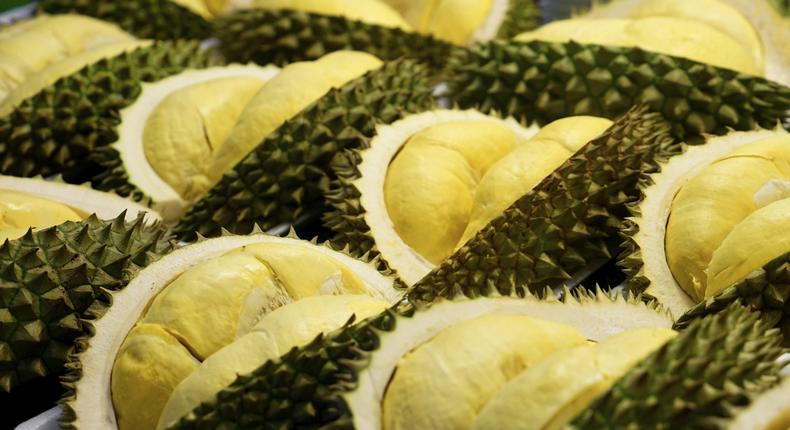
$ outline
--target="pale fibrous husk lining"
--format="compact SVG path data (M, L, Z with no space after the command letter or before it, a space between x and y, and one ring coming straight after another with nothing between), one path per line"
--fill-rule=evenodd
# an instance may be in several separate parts
M229 251L253 244L266 243L290 244L296 246L305 246L336 259L350 268L371 288L371 295L394 304L401 297L402 291L397 290L394 278L378 271L376 267L377 261L356 259L342 251L337 251L327 244L320 245L315 241L300 241L293 230L285 237L269 236L256 227L251 235L237 236L224 231L221 237L209 239L200 236L194 244L185 246L171 253L139 274L125 289L113 295L113 305L103 317L90 326L90 335L78 340L75 353L71 355L67 366L69 373L62 379L67 392L60 402L64 408L60 423L63 428L117 428L112 401L110 379L115 356L126 336L154 297L180 274L199 263L219 256ZM83 369L92 369L88 373Z

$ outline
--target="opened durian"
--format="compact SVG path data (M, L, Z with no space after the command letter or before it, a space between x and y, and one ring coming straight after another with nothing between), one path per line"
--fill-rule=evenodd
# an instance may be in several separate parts
M132 1L96 0L42 0L38 2L38 7L45 12L54 14L67 13L77 13L96 17L100 19L116 23L124 29L140 37L155 39L202 39L210 37L213 28L211 20L219 10L224 0L140 0Z
M377 314L399 299L400 294L393 286L393 278L380 274L373 266L326 247L295 239L256 234L249 236L227 236L203 241L180 249L139 274L125 290L113 296L113 307L94 325L96 334L75 361L83 372L74 375L74 396L67 399L68 425L79 428L151 429L155 427L163 428L218 392L233 381L237 374L251 371L270 358L276 358L293 347L307 343L322 332L339 328L355 315L362 318Z
M675 318L679 318L697 304L702 303L691 315L719 310L734 300L740 300L763 311L765 317L770 323L779 325L787 334L790 324L786 317L790 292L785 286L785 264L790 247L787 230L788 179L790 175L790 134L782 129L772 131L734 132L722 137L712 137L703 145L689 148L684 154L674 157L661 167L661 172L651 176L651 184L643 189L644 198L634 210L633 224L628 232L633 250L624 260L624 265L632 274L629 284L633 290L644 291L668 307Z
M13 106L24 97L20 97L13 101L4 100L19 86L35 75L71 57L77 56L101 58L134 45L134 38L113 25L88 17L76 15L49 16L42 15L32 19L19 21L3 29L0 35L0 103L0 114L5 114L9 104ZM55 76L46 82L42 82L43 87L51 85L59 76ZM75 71L80 66L73 66Z
M338 231L335 241L365 250L375 249L385 263L410 285L416 282L486 225L573 155L576 151L611 125L609 120L590 117L571 117L551 123L539 131L525 129L514 121L490 117L474 111L436 110L410 116L387 127L381 127L369 146L349 153L337 174L340 179L329 199L337 211L326 216L328 226ZM344 229L348 209L363 210L360 221L365 224L351 231ZM355 202L348 201L347 196L359 196Z
M452 99L463 108L476 108L485 112L496 111L526 123L536 122L543 124L570 115L589 115L614 118L636 104L646 103L672 123L674 134L690 143L701 143L703 134L725 134L729 129L748 130L758 127L770 128L785 118L790 107L790 70L787 51L790 28L776 20L775 13L763 2L743 2L734 8L721 0L706 0L702 8L696 3L671 0L655 2L619 0L574 20L553 23L511 41L496 41L457 51L451 62L449 84ZM620 19L603 24L593 17L611 10ZM644 17L628 22L631 13ZM755 76L764 73L768 79Z

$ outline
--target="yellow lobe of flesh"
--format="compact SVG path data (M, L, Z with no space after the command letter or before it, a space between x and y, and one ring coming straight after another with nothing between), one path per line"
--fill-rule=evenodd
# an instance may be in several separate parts
M641 360L674 337L676 332L663 328L639 328L625 331L605 339L599 343L558 350L542 359L508 382L482 409L472 428L476 430L496 428L526 430L558 430L564 428L575 416L586 408L601 394L610 388L612 384Z
M432 8L427 26L421 29L443 40L459 45L467 45L473 42L473 35L485 22L492 10L494 0L441 0Z
M587 116L575 116L561 119L547 125L528 141L490 167L480 181L474 195L473 209L467 225L460 239L457 243L457 247L462 246L482 228L502 213L520 197L528 192L584 145L607 129L612 123L609 119Z
M216 17L221 15L225 12L229 2L229 0L204 0L206 7L211 14Z
M134 429L145 430L153 428L169 395L179 382L196 369L199 363L177 339L160 326L151 324L138 323L121 346L113 367L111 385L115 414L119 430Z
M294 63L286 67L272 79L266 83L244 109L225 144L218 150L209 170L212 185L218 181L224 173L230 170L282 123L299 113L334 87L339 87L351 80L381 66L381 61L369 54L351 51L339 51L327 55L313 62Z
M399 28L405 30L411 30L410 26L399 13L387 4L379 0L230 0L229 9L251 8L268 9L285 9L332 16L338 16L360 21L369 24L392 28Z
M511 129L503 125L485 121L467 121L463 122L450 122L426 128L410 138L388 168L384 189L384 196L388 214L396 231L405 243L429 261L436 264L451 254L467 223L472 209L474 191L480 178L491 165L515 148L519 138Z
M735 226L759 208L753 197L771 180L790 178L790 135L768 139L745 145L705 167L683 186L672 201L665 237L665 248L668 266L679 285L694 301L701 301L707 296L708 280L708 267L715 252Z
M169 185L183 198L188 201L196 200L205 194L213 184L216 177L224 172L212 172L212 159L218 155L244 109L266 82L254 77L234 77L213 80L189 86L174 92L164 99L151 113L146 121L143 136L143 143L146 159L160 178Z
M31 195L8 190L0 190L0 244L9 239L16 239L23 236L30 228L36 229L54 226L69 221L78 221L85 218L75 210L63 204L47 199Z
M587 340L571 326L523 316L505 315L489 315L456 324L442 331L432 339L401 358L384 397L382 425L385 430L408 429L460 429L469 428L482 407L510 380L547 355L557 350L584 344Z
M646 50L685 58L749 74L761 76L763 72L763 65L755 62L755 56L729 35L701 21L686 18L660 17L609 19L590 19L580 18L556 21L531 32L521 34L515 38L522 41L535 40L554 42L567 42L572 40L577 42L626 47L639 47Z
M308 343L321 333L325 333L340 328L354 315L358 321L378 314L388 307L388 303L368 296L360 295L339 295L337 296L307 297L277 309L266 315L246 334L212 355L176 387L169 399L160 417L157 429L165 429L170 424L189 413L202 402L210 400L214 395L232 383L238 375L249 373L267 361L281 356L291 349Z

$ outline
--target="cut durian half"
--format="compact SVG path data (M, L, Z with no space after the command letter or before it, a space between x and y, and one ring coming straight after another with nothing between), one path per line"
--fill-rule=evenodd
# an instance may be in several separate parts
M386 306L398 300L401 294L394 286L394 278L383 275L372 265L327 247L289 237L283 238L261 234L247 236L225 236L201 241L177 250L139 274L127 288L113 296L113 306L94 325L95 335L87 341L83 352L76 356L72 364L77 371L70 377L73 394L65 400L67 426L74 428L119 428L113 401L121 396L134 399L135 388L146 399L144 379L121 390L114 383L122 384L134 375L135 360L145 363L146 357L157 352L135 356L133 351L123 359L133 367L114 375L120 354L124 354L124 344L133 329L144 335L159 331L171 339L170 344L185 350L189 362L211 357L221 339L212 337L212 330L232 339L237 335L243 336L270 311L296 299L299 288L319 288L306 294L342 294L354 291L380 301ZM164 404L156 404L146 413L152 417L131 417L131 422L140 421L153 428ZM250 266L227 264L230 259L245 257L257 261L258 271L251 271ZM236 277L245 282L233 282L227 286L228 299L222 286L222 277L229 279ZM269 281L260 283L254 282L256 272L267 272ZM238 289L252 288L234 299ZM153 377L148 373L140 373L140 378ZM268 288L276 294L260 293ZM203 340L201 326L208 332ZM234 314L238 320L235 325L232 320ZM294 327L300 326L300 321L294 321ZM296 313L297 318L309 316ZM167 386L164 375L161 384ZM218 324L211 323L219 317ZM183 349L197 339L188 349ZM168 367L161 370L168 374ZM236 303L229 308L228 302Z
M735 132L719 137L710 137L705 145L688 147L685 153L672 158L661 167L660 172L650 175L650 184L642 189L643 199L632 210L631 224L625 231L631 250L621 263L630 273L629 285L632 290L645 292L664 304L677 319L700 302L722 293L723 287L729 296L740 293L726 290L727 285L708 292L697 270L673 273L668 259L667 248L667 229L673 209L673 203L683 187L717 161L742 158L763 159L768 162L772 160L758 155L738 155L738 149L750 145L766 142L786 140L790 152L790 135L781 129L746 132ZM778 182L769 180L751 197L756 201L750 206L762 207L783 199L780 177ZM772 293L768 287L765 300L747 300L748 303L759 308L779 308L779 315L788 293L782 293L780 289ZM766 261L758 262L743 261L732 263L738 271L748 273L759 270ZM745 298L757 292L747 290L756 288L762 282L756 281L750 288L747 275L732 282L746 281L740 294ZM716 183L733 182L733 192L739 192L738 177L715 177ZM696 279L693 293L688 285L681 286L678 279L691 277ZM727 199L727 191L721 191L720 195L707 197ZM702 224L718 222L716 219L699 220ZM770 194L768 200L761 199L761 194ZM789 250L779 250L777 257ZM735 220L734 226L746 220ZM717 250L722 244L711 244ZM704 225L700 225L699 229L710 229ZM729 212L720 215L730 217ZM738 174L749 175L747 171ZM787 162L777 159L780 164ZM687 232L683 240L688 240ZM725 234L732 233L728 229Z
M183 213L191 202L164 180L151 164L146 155L146 146L144 137L148 120L159 105L171 95L189 87L221 79L246 78L257 78L262 84L279 73L279 68L272 66L261 67L256 65L232 65L223 67L216 67L199 70L190 70L150 84L144 84L141 93L134 103L120 111L120 122L117 132L119 137L118 141L108 146L117 152L128 176L129 183L152 200L154 207L162 213L167 220L173 220ZM209 126L204 123L204 134Z

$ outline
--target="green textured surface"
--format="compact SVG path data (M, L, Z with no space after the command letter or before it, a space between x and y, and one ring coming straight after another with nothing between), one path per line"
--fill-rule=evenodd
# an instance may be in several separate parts
M517 35L537 28L541 22L542 14L540 7L535 0L510 0L507 13L498 31L497 38L506 39L511 39Z
M141 38L160 39L202 39L210 37L212 32L212 24L204 18L172 0L38 0L39 9L50 14L75 13L91 16L118 24L123 29Z
M100 317L111 303L110 292L123 288L141 269L171 250L173 246L163 228L144 225L142 216L133 222L125 222L123 214L113 221L100 221L94 215L81 222L69 222L35 232L29 232L21 238L7 241L0 246L0 388L7 391L22 382L52 374L60 374L69 354L74 348L77 339L90 333L86 322Z
M750 130L757 127L772 128L781 120L790 117L790 88L771 81L688 60L645 51L637 48L620 48L570 43L496 41L457 51L451 62L449 82L451 98L463 108L476 108L485 112L496 111L504 115L512 115L523 122L544 124L569 115L591 115L615 118L636 104L647 103L651 109L664 115L671 124L674 135L691 143L701 143L700 134L725 134L729 129Z
M776 360L785 351L779 346L782 336L759 319L759 314L736 304L721 313L696 322L631 370L612 387L609 392L597 400L569 426L574 429L625 429L646 428L659 430L680 429L720 429L723 420L732 416L735 407L748 405L750 396L765 390L777 382L782 365Z
M184 239L192 239L197 232L207 237L220 235L223 228L237 234L248 234L256 224L265 230L284 222L291 222L306 214L322 208L324 194L332 177L329 167L332 158L345 149L359 146L373 135L376 124L393 122L408 113L426 109L433 105L427 68L410 59L387 63L381 68L330 92L298 115L285 123L269 136L190 209L175 228L176 235Z
M140 93L142 83L158 80L190 68L203 67L209 63L208 54L200 52L197 42L157 42L151 46L137 49L108 59L101 60L59 80L53 85L22 102L12 113L0 119L0 174L27 177L63 174L66 181L81 183L89 178L85 171L91 163L86 159L97 149L110 144L119 138L115 129L119 120L119 111L133 103Z

